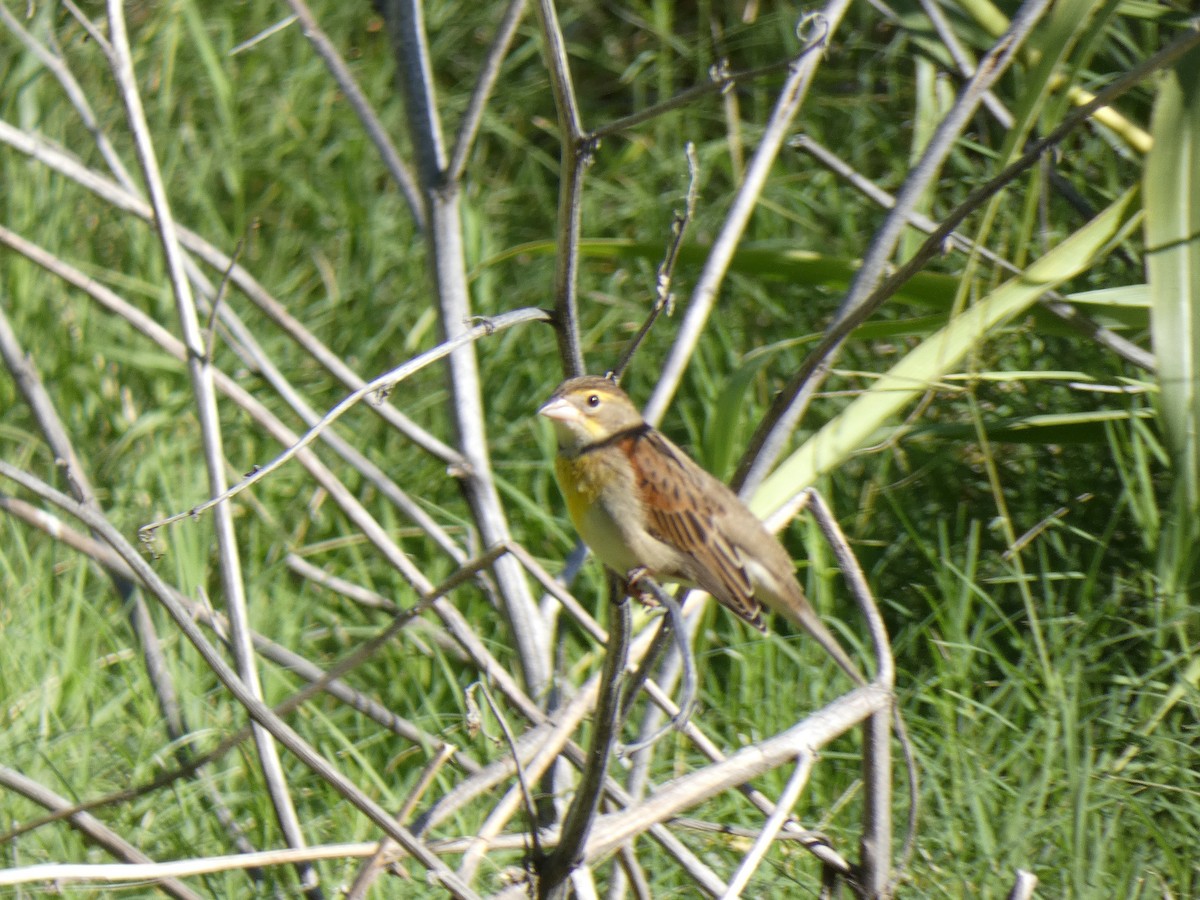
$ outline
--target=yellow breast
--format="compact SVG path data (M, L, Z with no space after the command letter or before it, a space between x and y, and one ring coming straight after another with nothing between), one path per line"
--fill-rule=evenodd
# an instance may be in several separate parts
M621 501L622 495L630 492L619 483L622 476L620 469L607 465L599 453L572 457L560 455L555 462L556 476L565 499L569 515L577 531L584 541L605 564L623 574L641 563L630 546L628 529L635 524L637 512Z
M604 481L590 457L570 457L559 455L555 461L555 471L557 480L564 497L569 515L577 530L583 533L583 523L588 512L596 503L603 486Z

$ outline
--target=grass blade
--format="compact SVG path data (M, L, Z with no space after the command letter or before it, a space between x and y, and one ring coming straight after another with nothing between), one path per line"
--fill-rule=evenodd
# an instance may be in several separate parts
M1200 52L1193 51L1164 79L1152 117L1153 148L1146 163L1145 186L1147 264L1152 306L1152 335L1159 368L1162 419L1167 440L1189 511L1200 508L1200 391L1197 355L1200 351Z

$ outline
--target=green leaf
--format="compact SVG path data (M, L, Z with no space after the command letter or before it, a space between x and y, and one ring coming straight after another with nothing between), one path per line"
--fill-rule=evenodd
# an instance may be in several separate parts
M1194 514L1200 507L1200 376L1197 356L1200 352L1200 52L1192 51L1163 80L1152 117L1153 146L1146 164L1145 185L1147 264L1152 306L1152 334L1161 388L1161 410L1164 430L1188 511Z
M1012 279L974 305L922 343L801 446L766 479L755 496L751 507L764 518L786 504L791 497L845 460L852 453L866 445L887 420L932 387L996 329L1029 308L1045 292L1082 271L1126 232L1136 191L1132 188L1082 228L1033 264L1023 275Z
M725 383L718 397L715 412L708 418L705 433L705 443L706 459L709 469L725 480L734 467L735 455L735 437L738 433L738 425L747 406L746 395L759 371L772 357L774 351L754 353L748 356Z

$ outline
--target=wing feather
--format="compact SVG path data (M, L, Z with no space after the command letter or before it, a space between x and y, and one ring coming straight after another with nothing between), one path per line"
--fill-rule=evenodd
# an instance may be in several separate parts
M759 629L763 628L760 603L755 599L753 582L737 548L724 538L716 520L726 487L702 469L656 430L648 429L629 437L628 451L646 512L647 527L652 536L679 551L683 558L685 571L664 574L682 577L714 595L722 604Z

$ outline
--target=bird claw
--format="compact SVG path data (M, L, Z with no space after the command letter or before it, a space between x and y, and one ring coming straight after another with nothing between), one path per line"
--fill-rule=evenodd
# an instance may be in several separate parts
M644 607L648 609L660 609L662 605L652 590L639 588L638 584L642 579L646 578L651 574L645 566L639 566L629 571L625 577L626 593L636 600Z

